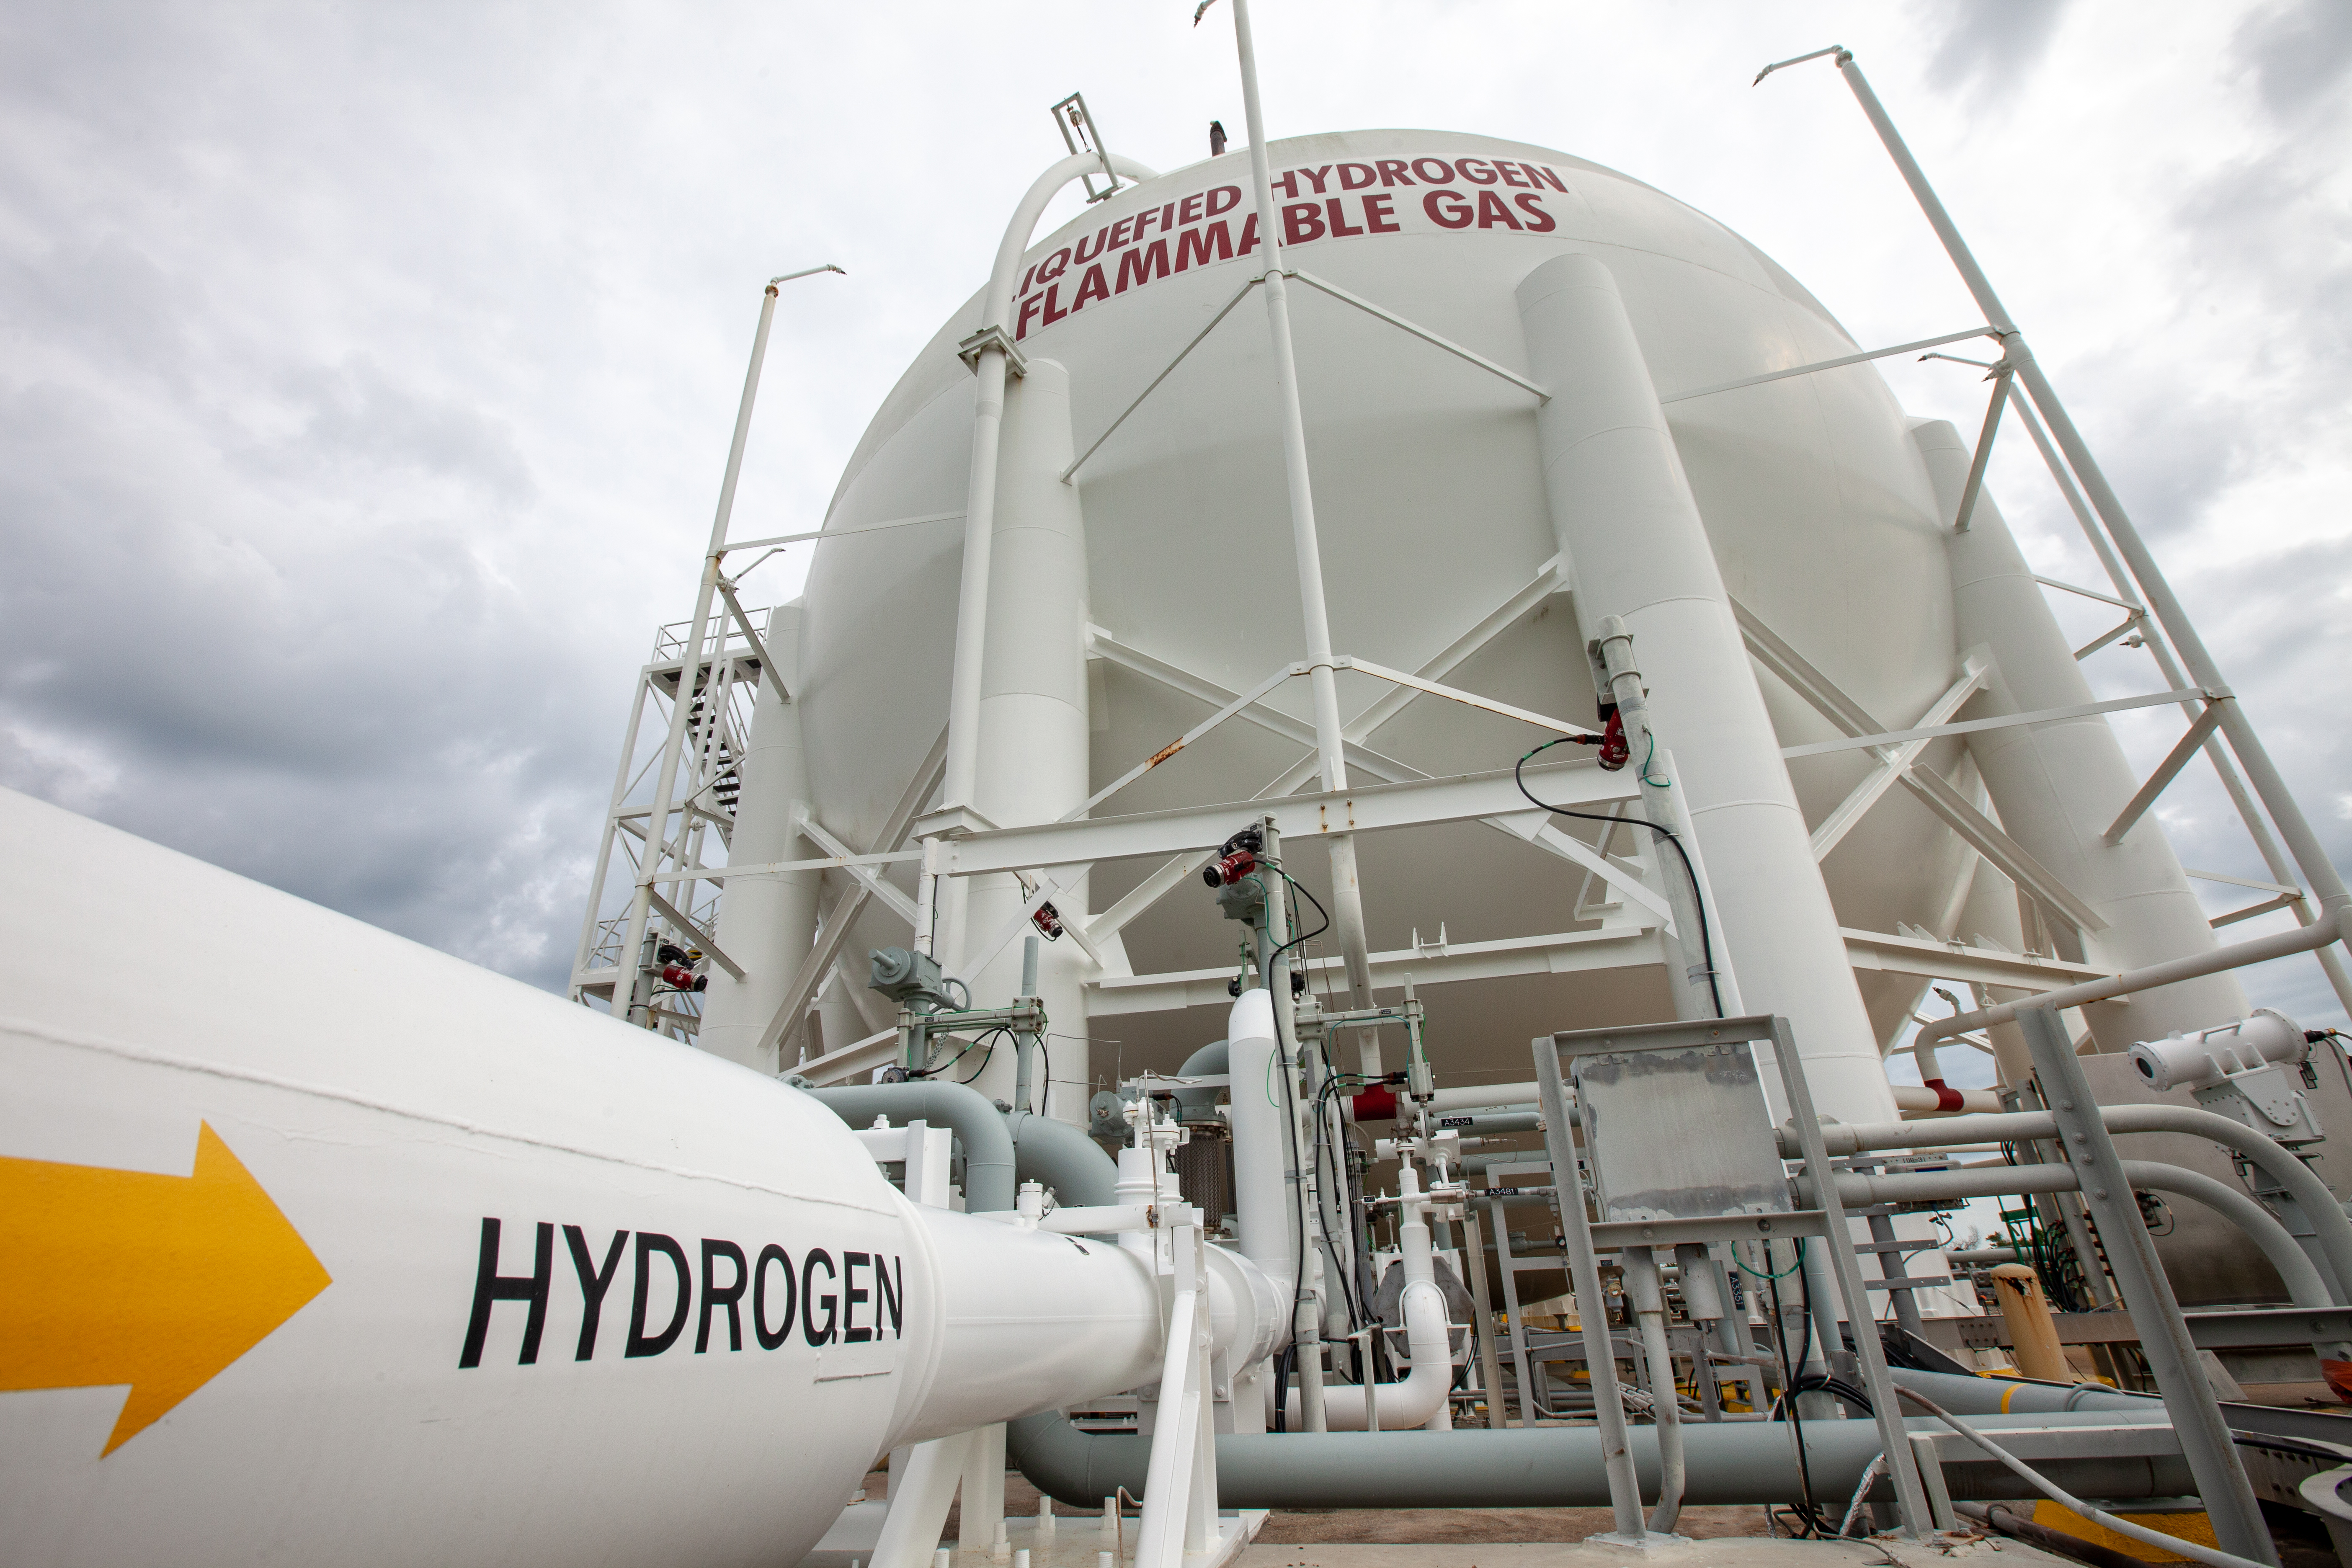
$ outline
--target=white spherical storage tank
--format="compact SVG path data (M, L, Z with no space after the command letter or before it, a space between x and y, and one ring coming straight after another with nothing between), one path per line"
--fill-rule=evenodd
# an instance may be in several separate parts
M1951 825L1956 812L1999 824L2043 863L2072 854L2100 802L2054 808L1991 795L1963 738L1929 742L1906 784L1837 811L1884 764L1860 749L1780 762L1777 752L1852 733L1794 688L1789 669L1820 675L1868 733L1917 724L1974 672L1969 715L2041 678L2032 611L1955 603L1956 583L2004 582L1999 514L1980 510L1969 558L1956 558L1942 453L1866 363L1713 393L1720 384L1856 353L1856 344L1802 286L1738 235L1639 181L1549 149L1451 132L1372 130L1275 142L1272 163L1332 653L1580 726L1598 722L1588 644L1602 616L1624 616L1711 886L1711 952L1745 1010L1789 1015L1828 1114L1890 1116L1880 1056L1921 993L1916 975L1851 970L1841 929L2025 944L2016 893ZM983 828L1055 822L1235 699L1307 659L1273 358L1255 279L1265 268L1245 153L1234 153L1130 185L1025 248L1002 325L1019 357L1003 402L975 779L967 805ZM838 485L806 590L796 657L806 799L835 836L871 843L949 719L978 381L958 345L989 322L978 295L929 342L879 409ZM1391 997L1411 973L1430 1007L1431 1056L1442 1073L1524 1078L1536 1033L1674 1016L1657 874L1605 879L1524 815L1353 836L1373 989ZM1169 1067L1220 1032L1236 937L1194 877L1153 898L1164 857L1102 858L1053 870L1056 908L1097 922L1098 963L1071 940L1045 947L1052 1114L1076 1121L1111 1065ZM1550 731L1341 665L1335 675L1352 784L1505 771ZM1097 820L1318 788L1309 681L1292 678L1091 809ZM2168 846L2143 823L2122 885L2090 879L2090 906L2047 921L2060 955L2111 968L2177 956L2210 934L2106 919L2105 900L2195 911ZM991 1006L1015 989L1025 887L1002 874L942 883L943 962ZM908 942L907 921L871 902L846 949L861 982L865 949ZM1348 1005L1339 930L1309 947L1318 988ZM1289 868L1328 906L1327 857L1291 840ZM1647 832L1618 827L1601 847L1622 863L1662 856ZM2168 1026L2227 1016L2235 984L2222 980ZM1009 1097L1011 1061L994 1059L976 1081ZM2100 719L2084 745L2115 749ZM1572 789L1582 759L1548 776Z

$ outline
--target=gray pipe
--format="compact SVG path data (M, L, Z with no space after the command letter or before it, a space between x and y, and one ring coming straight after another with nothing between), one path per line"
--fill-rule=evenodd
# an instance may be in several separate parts
M2272 1176L2299 1205L2327 1262L2331 1288L2337 1304L2352 1304L2352 1224L2320 1178L2277 1142L2216 1112L2169 1105L2098 1106L2102 1121L2111 1134L2169 1131L2201 1137L2234 1150ZM2047 1111L1960 1116L1923 1122L1823 1127L1822 1133L1830 1154L1843 1155L1872 1150L1987 1141L2006 1142L2057 1140L2054 1118ZM1783 1129L1780 1135L1783 1156L1796 1156L1794 1134Z
M2047 1382L1890 1368L1890 1374L1899 1385L1916 1389L1948 1411L1965 1416L2074 1412L2128 1411L2145 1414L2163 1411L2161 1396L2129 1393L2094 1384L2065 1385Z
M1686 1464L1671 1351L1664 1326L1665 1312L1654 1250L1645 1246L1622 1249L1619 1259L1637 1318L1654 1411L1653 1438L1661 1458L1661 1477L1655 1506L1646 1523L1648 1531L1670 1534L1683 1505L1686 1486Z
M2158 1162L2124 1161L2125 1178L2133 1187L2174 1193L2212 1209L2254 1242L2279 1274L2293 1303L2303 1308L2336 1305L2316 1267L2279 1221L2251 1196L2210 1176ZM2079 1169L2064 1164L1985 1166L1945 1172L1840 1174L1837 1186L1842 1200L1857 1205L2005 1194L2079 1190Z
M1219 1040L1200 1048L1182 1063L1175 1076L1181 1078L1225 1074L1229 1072L1228 1041ZM1179 1107L1178 1120L1182 1122L1214 1119L1213 1110L1218 1091L1214 1086L1179 1087L1174 1094Z
M1003 1118L1013 1147L1015 1182L1037 1181L1054 1191L1061 1206L1112 1205L1116 1201L1117 1165L1114 1160L1082 1129L1052 1118L1016 1110Z
M1407 1432L1217 1436L1218 1489L1224 1506L1249 1508L1348 1508L1602 1507L1610 1501L1597 1427L1561 1427ZM1041 1490L1075 1508L1094 1508L1121 1485L1138 1496L1145 1485L1150 1437L1081 1434L1058 1414L1048 1412L1007 1424L1007 1458ZM1798 1499L1802 1489L1791 1426L1780 1422L1728 1422L1685 1426L1687 1506L1775 1503ZM1805 1420L1806 1462L1815 1500L1842 1508L1881 1450L1879 1428L1869 1419ZM2194 1489L2192 1475L2179 1456L2035 1462L2067 1489L2101 1497L2177 1496ZM1997 1499L2013 1496L2020 1483L2005 1468L1989 1461L1954 1461L1944 1468L1954 1498ZM1660 1468L1654 1426L1638 1426L1629 1433L1637 1474L1645 1491L1659 1485ZM2111 1425L2114 1414L2086 1403L2080 1414L2039 1414L2033 1426ZM1945 1431L1940 1424L1924 1416L1906 1422L1914 1430ZM1995 1400L2006 1384L2001 1380L1955 1378L1987 1385ZM2161 1403L2137 1399L2129 1408L2161 1412Z
M866 1126L878 1115L900 1123L918 1120L951 1128L963 1145L965 1163L964 1200L968 1212L1003 1211L1014 1208L1015 1165L1013 1142L994 1103L967 1085L932 1080L819 1088L803 1090L838 1114L852 1129Z

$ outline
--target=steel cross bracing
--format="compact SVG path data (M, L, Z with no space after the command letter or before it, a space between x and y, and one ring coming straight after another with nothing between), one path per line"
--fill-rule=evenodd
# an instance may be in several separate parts
M1784 66L1826 57L1835 65L1984 317L2001 354L1990 367L1996 384L1971 466L1970 497L1978 487L2004 405L2017 414L2112 583L2127 621L2077 652L2078 658L2136 629L2190 720L2189 731L2108 831L2112 845L2171 783L2194 750L2206 752L2288 907L2302 926L2313 926L2326 910L2352 907L2352 895L2204 645L2203 640L2028 344L1849 49L1834 47L1766 68L1758 81ZM2313 949L2341 1004L2352 1011L2352 976L2337 941ZM2264 909L2236 911L2223 920L2246 919Z
M2089 932L2105 929L2106 921L1940 775L1930 769L1912 766L1923 748L1895 744L1906 739L1903 731L1890 731L1832 679L1802 658L1752 611L1734 598L1732 607L1748 650L1833 725L1874 750L1886 771L1980 854L2062 919ZM1976 649L1969 658L1985 662L1968 678L1971 689L1990 663L1989 656ZM2018 718L2028 723L2049 716L2031 713ZM1827 853L1816 837L1816 856Z

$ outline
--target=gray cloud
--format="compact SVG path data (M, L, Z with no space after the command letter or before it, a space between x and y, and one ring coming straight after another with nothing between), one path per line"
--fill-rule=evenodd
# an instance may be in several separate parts
M2341 84L2352 65L2352 9L2332 0L2294 0L2287 4L2271 5L2246 18L2234 41L2237 58L2254 72L2264 105L2282 119L2291 118Z
M654 626L685 614L762 278L828 258L853 274L796 285L783 306L738 517L761 532L805 526L898 369L973 285L1029 171L1059 149L1044 107L1082 84L1123 149L1166 167L1200 156L1205 121L1240 121L1227 36L1187 11L1045 0L1021 22L950 4L865 12L744 5L681 17L589 4L551 27L541 13L449 6L194 9L33 3L0 11L0 780L543 984L562 983L633 677ZM2339 856L2352 819L2328 806L2352 772L2340 725L2351 560L2306 518L2279 519L2262 487L2300 471L2326 497L2347 401L2343 11L2321 3L2214 18L2199 5L1832 5L1789 16L1747 7L1700 32L1639 10L1568 14L1537 0L1449 7L1302 0L1258 18L1273 132L1423 123L1526 137L1628 169L1747 232L1870 342L1948 331L1968 308L1835 79L1818 68L1747 93L1755 66L1838 37L1853 46L2038 342ZM2216 869L2259 871L2217 788L2192 773L2166 807L2189 858ZM2095 578L2047 494L2011 503L2037 559ZM1972 374L1912 382L1903 395L1972 430L1982 406ZM2095 667L2118 693L2151 680L2144 655ZM2129 733L2143 766L2170 743L2154 722ZM761 568L763 599L796 591L790 562Z
M1927 67L1929 79L1948 90L1983 98L2000 98L2015 91L2032 75L2050 45L2066 7L2065 0L1966 0L1921 11L1922 22L1938 15L1948 19L1946 28Z

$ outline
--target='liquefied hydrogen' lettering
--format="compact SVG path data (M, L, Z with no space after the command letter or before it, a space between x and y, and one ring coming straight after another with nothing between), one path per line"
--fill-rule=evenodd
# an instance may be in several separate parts
M905 1295L903 1261L898 1255L808 1247L797 1257L776 1242L751 1249L731 1239L699 1237L691 1245L661 1232L615 1230L608 1240L593 1241L581 1226L560 1226L580 1303L580 1328L572 1360L591 1361L601 1343L619 1342L623 1359L659 1356L678 1345L693 1326L691 1354L743 1351L747 1338L762 1352L784 1347L796 1328L809 1347L902 1338ZM481 1222L476 1283L459 1363L461 1370L479 1367L498 1305L511 1302L525 1309L518 1364L533 1365L539 1361L551 1297L559 1290L555 1223L538 1222L528 1245L516 1247L510 1268L529 1258L529 1272L501 1273L502 1222L488 1215ZM614 1290L627 1260L633 1262L625 1323L604 1334L607 1301L622 1310Z

